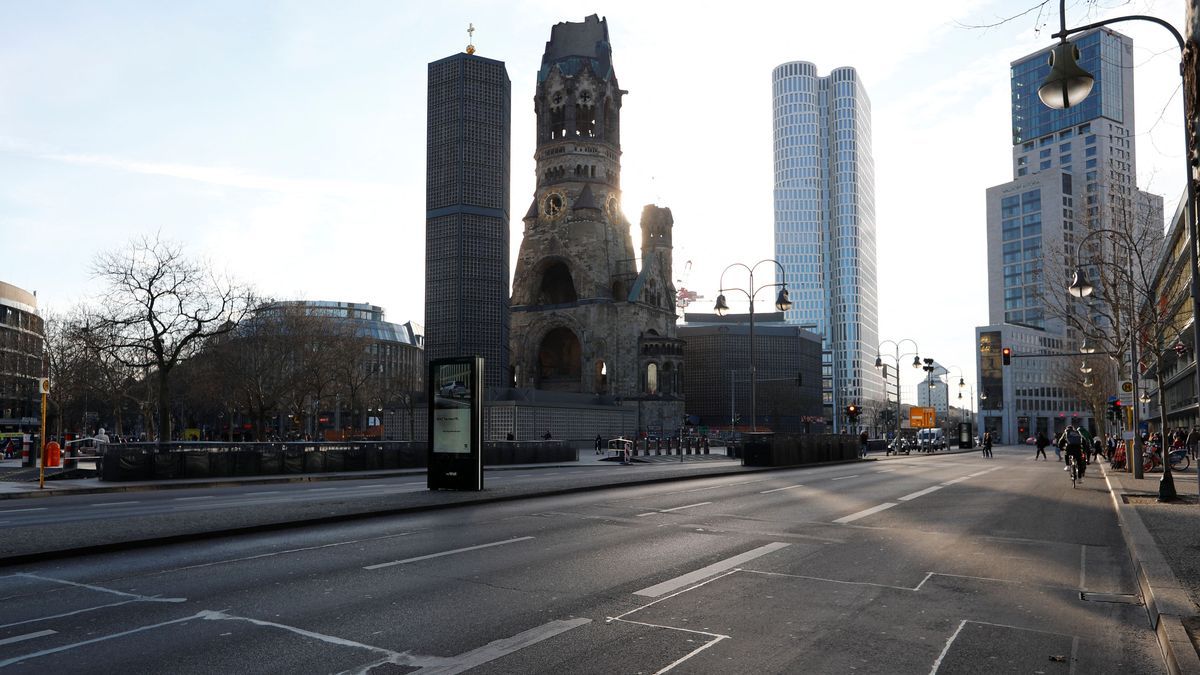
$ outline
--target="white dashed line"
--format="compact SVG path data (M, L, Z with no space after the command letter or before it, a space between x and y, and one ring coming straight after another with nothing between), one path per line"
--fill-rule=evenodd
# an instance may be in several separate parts
M43 630L37 632L0 639L0 645L5 645L27 640L34 639L55 634L58 632L54 630Z
M641 514L637 514L637 517L643 517L660 513L668 513L672 512L696 507L711 504L712 502L705 501L700 503L660 510Z
M0 511L0 513L16 513L38 511L42 511L47 510L48 507L38 507L36 508L15 509Z
M773 489L760 492L759 494L767 494L775 492L796 489L804 486L803 484L794 485L778 488Z
M855 513L835 520L832 522L842 524L851 522L882 511L898 505L898 503L892 502L888 502Z
M780 542L774 542L713 564L692 572L634 592L635 595L657 597L715 575L767 554L786 547L791 544Z
M838 477L831 479L834 481L842 480L847 479L853 478L860 477L860 475L852 475L850 476Z
M529 536L525 536L491 543L457 549L395 561L366 566L362 569L372 570L445 556L453 555L459 553L499 546L532 539L535 537Z
M212 499L216 497L213 495L207 495L203 496L179 497L173 499L176 501L184 501L195 500Z
M898 499L901 501L908 501L925 495L941 489L945 486L942 485L938 485L903 496Z

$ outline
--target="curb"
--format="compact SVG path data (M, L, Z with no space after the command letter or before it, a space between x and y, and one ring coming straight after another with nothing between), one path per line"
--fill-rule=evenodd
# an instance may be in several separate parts
M1200 658L1183 625L1183 617L1195 615L1196 609L1185 588L1181 586L1135 508L1120 497L1106 467L1100 464L1102 471L1117 513L1123 536L1128 548L1136 579L1144 600L1150 624L1156 634L1168 672L1173 674L1200 675Z

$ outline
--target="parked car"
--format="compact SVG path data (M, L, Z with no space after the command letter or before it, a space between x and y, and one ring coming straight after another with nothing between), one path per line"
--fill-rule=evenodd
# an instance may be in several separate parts
M466 398L468 395L468 390L464 383L460 381L453 381L442 386L439 391L439 395L444 397L461 398Z

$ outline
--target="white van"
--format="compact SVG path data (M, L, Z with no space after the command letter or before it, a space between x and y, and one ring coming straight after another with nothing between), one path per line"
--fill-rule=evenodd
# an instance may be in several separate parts
M947 447L943 428L938 428L918 429L917 436L918 446L922 451L943 450Z

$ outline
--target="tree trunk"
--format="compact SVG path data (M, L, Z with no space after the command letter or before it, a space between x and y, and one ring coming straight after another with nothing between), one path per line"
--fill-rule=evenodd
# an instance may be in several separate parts
M170 391L169 386L169 372L160 366L158 373L158 399L157 403L158 429L158 444L160 448L165 448L171 441Z

